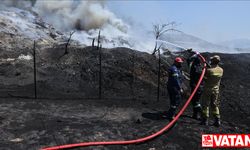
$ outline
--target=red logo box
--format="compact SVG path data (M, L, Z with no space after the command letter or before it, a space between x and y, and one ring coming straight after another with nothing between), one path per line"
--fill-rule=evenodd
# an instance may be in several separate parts
M202 137L202 147L207 148L205 147L218 148L228 148L232 147L237 148L250 148L250 134L203 134Z

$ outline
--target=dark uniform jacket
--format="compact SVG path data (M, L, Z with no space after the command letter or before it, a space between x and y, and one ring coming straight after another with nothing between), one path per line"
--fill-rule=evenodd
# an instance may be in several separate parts
M203 66L199 57L196 53L195 55L191 56L187 61L187 62L190 67L190 86L196 86L196 84L197 84L202 73Z
M180 90L181 88L181 86L183 78L182 74L180 70L181 69L179 69L174 65L173 65L169 68L168 73L169 73L168 84L167 83L168 88Z

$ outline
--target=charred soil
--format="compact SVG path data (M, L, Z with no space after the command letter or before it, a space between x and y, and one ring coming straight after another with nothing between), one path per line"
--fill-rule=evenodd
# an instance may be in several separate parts
M63 49L59 47L51 49L42 49L38 50L37 70L38 76L38 99L32 99L33 95L33 70L32 60L21 60L5 61L0 64L0 82L1 86L0 93L1 98L0 103L0 149L9 150L28 150L39 149L43 147L87 141L99 141L126 140L138 138L151 134L165 126L169 121L162 117L162 113L168 109L169 103L167 92L165 87L167 76L166 70L173 58L172 56L168 57L162 64L161 75L160 100L157 102L157 64L158 60L152 55L124 48L106 49L102 49L102 99L98 98L100 68L98 58L99 51L90 47L84 48L71 48L69 54L63 56ZM201 134L206 133L249 133L250 117L249 103L250 93L250 54L219 54L222 58L222 66L225 70L221 88L221 104L222 126L218 128L211 126L213 120L211 118L209 127L200 126L199 121L191 118L191 108L188 108L178 121L176 125L163 135L153 140L141 144L122 146L104 146L81 148L78 149L129 149L133 150L144 149L148 150L169 149L201 149ZM7 56L13 58L20 55L13 52L2 51L1 57L7 60ZM214 54L203 54L207 57ZM182 99L184 104L186 99Z

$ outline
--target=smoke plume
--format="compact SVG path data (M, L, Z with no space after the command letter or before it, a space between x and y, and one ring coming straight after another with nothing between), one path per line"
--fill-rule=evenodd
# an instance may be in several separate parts
M93 29L97 29L104 28L107 26L111 26L115 28L124 33L126 33L128 29L128 25L124 23L121 19L117 18L114 13L105 8L105 0L83 0L85 1L79 0L51 0L47 1L43 0L3 0L0 5L10 7L25 8L29 8L33 7L32 9L36 12L49 23L53 24L56 28L63 31L76 30L82 30L87 31Z
M22 0L1 0L0 4L0 8L3 7L1 8L6 7L15 7L23 9L26 8L33 6L31 5L36 1L30 0L32 1Z
M91 29L96 29L104 27L106 25L112 25L113 27L118 29L123 32L127 32L127 30L128 26L124 24L122 20L117 18L114 14L104 7L104 2L102 1L94 1L86 0L88 1L64 0L59 1L53 0L55 1L50 1L38 0L35 5L34 7L35 11L48 21L48 22L53 24L56 27L62 30L66 31L74 29L79 30L83 30L87 31Z
M4 0L0 3L0 7L15 7L23 9L35 11L46 22L52 24L56 29L66 33L73 30L77 31L72 38L73 39L78 41L83 44L91 43L93 38L95 38L98 34L99 29L101 29L102 41L106 43L102 46L111 47L117 46L120 47L127 47L145 50L151 49L151 40L145 39L149 35L140 34L141 26L138 28L133 25L129 25L119 18L112 12L107 8L105 4L105 0ZM142 37L144 38L142 43L140 42Z

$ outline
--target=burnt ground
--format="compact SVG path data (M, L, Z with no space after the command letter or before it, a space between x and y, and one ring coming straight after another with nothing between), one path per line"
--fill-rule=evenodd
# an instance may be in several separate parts
M27 100L1 99L0 112L1 119L0 130L1 134L0 141L1 149L10 150L16 150L21 149L29 150L39 149L42 147L88 141L121 140L127 140L145 136L151 134L166 125L168 121L160 116L159 112L165 111L168 105L165 101L156 102L154 101L130 101L128 100L123 102L111 100L105 100L65 101ZM77 149L89 149L106 150L127 149L134 150L141 149L145 150L152 149L185 149L189 146L189 149L201 149L201 133L245 133L249 132L249 126L243 125L239 125L235 126L227 122L223 121L223 127L217 128L212 126L206 127L200 126L198 121L190 118L191 113L187 110L182 116L175 127L161 136L151 141L142 144L123 146L102 146Z
M167 93L165 89L165 82L167 78L166 71L167 66L171 63L173 58L168 57L162 67L160 102L156 102L157 76L157 59L149 54L134 51L129 49L121 48L103 50L103 97L106 99L98 100L98 51L88 48L78 48L72 49L68 55L61 57L64 49L56 48L51 49L38 50L39 57L37 61L38 85L38 95L39 99L35 100L29 98L33 96L33 89L32 62L24 60L16 60L13 62L3 62L0 67L0 149L7 150L29 150L39 149L43 147L87 141L126 140L133 139L151 134L165 126L169 122L165 119L160 117L159 113L167 110L169 106ZM223 60L221 64L225 71L221 87L221 103L222 125L220 128L216 128L211 125L213 120L211 118L209 127L204 127L199 125L199 121L190 118L191 114L190 107L179 120L176 126L161 136L151 141L140 144L124 146L104 146L81 148L84 149L97 149L112 150L123 149L136 150L140 149L144 150L181 149L201 149L201 133L249 133L250 119L250 54L220 54ZM17 52L1 51L1 57L5 58L18 56ZM213 54L205 54L207 57Z
M4 29L0 33L0 150L34 150L42 147L86 141L121 140L132 139L150 134L166 125L168 121L159 117L159 112L165 111L169 106L168 94L166 91L167 69L174 59L173 55L167 55L161 63L160 90L160 102L156 102L156 97L158 85L158 58L149 54L122 47L108 49L103 48L100 52L96 47L87 47L79 45L72 41L68 48L68 52L65 56L65 44L60 42L61 34L40 20L36 21L37 34L41 31L49 35L36 41L36 57L38 96L37 100L30 99L34 96L33 65L33 40L18 32L19 28L4 19L0 25ZM91 147L82 149L109 149L118 150L127 149L132 150L193 149L201 149L201 133L249 133L250 119L250 54L220 54L222 58L222 66L225 72L221 87L221 105L222 125L219 129L212 126L206 127L200 126L198 121L190 118L190 107L179 120L177 125L168 132L153 140L142 144L123 146ZM103 99L98 99L99 86L101 85ZM101 53L102 62L98 61ZM185 88L189 87L186 81ZM214 54L204 54L210 56Z

